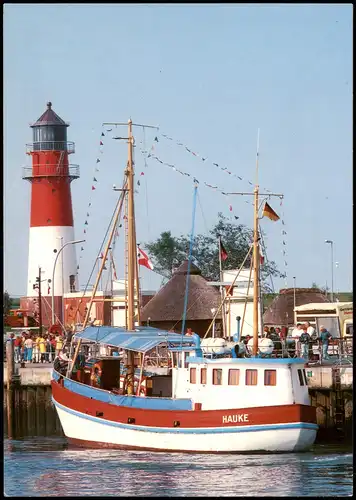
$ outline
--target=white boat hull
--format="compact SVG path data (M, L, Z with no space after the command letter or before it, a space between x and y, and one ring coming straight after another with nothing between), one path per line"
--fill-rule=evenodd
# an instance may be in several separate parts
M287 424L261 425L228 427L179 429L171 429L130 425L105 420L101 418L87 415L68 408L54 401L65 435L72 442L79 445L90 447L102 447L128 449L137 449L157 451L212 453L252 452L254 451L285 452L302 451L308 449L314 443L318 425L298 422Z

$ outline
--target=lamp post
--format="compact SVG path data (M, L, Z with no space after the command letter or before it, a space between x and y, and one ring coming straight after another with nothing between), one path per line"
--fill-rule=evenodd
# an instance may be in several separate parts
M337 274L336 276L336 280L335 278L336 284L336 300L338 303L339 299L339 294L338 279L337 280L338 276ZM339 262L335 262L335 269L338 269L339 265Z
M68 242L61 246L61 247L57 252L57 249L53 249L54 253L57 253L54 263L52 277L52 324L56 323L55 322L54 303L54 285L55 271L58 258L60 254L65 247L69 245L72 245L80 243L85 242L85 240L74 240ZM62 275L62 279L63 281L63 277ZM62 299L63 301L63 296Z
M331 240L325 240L326 245L327 244L330 244L331 250L331 302L334 302L334 272L333 253L333 241Z

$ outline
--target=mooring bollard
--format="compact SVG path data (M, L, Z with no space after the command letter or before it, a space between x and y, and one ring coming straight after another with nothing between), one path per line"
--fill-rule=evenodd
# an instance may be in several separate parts
M7 376L7 389L9 390L12 386L14 379L15 371L14 350L14 343L11 339L6 342L6 354Z

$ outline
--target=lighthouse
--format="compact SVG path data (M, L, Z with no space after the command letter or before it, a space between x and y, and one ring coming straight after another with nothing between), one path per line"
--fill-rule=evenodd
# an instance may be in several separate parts
M48 101L46 110L42 115L31 127L33 131L33 142L26 145L26 152L31 157L32 165L23 168L23 178L31 183L31 199L27 290L27 307L32 310L30 302L38 305L38 283L41 279L42 313L43 324L48 326L51 322L51 305L52 291L54 294L56 319L62 320L62 304L63 294L78 291L76 251L74 243L74 231L71 189L71 182L79 177L79 165L69 164L69 155L75 152L75 146L73 142L67 141L67 131L69 124L63 121L52 109L52 103Z

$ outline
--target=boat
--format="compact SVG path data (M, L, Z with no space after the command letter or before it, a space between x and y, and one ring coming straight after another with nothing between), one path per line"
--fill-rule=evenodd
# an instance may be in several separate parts
M310 405L304 358L272 358L264 356L262 342L258 335L259 263L258 215L259 201L259 188L257 182L254 191L254 239L250 250L253 254L254 288L254 332L250 355L231 346L220 356L213 356L220 348L218 344L209 351L198 335L184 330L180 333L135 324L135 287L139 291L138 283L134 205L132 149L133 145L132 122L128 122L129 153L125 177L116 214L113 219L112 236L119 218L119 210L127 196L128 245L127 328L104 326L88 326L90 309L100 275L97 279L82 330L74 335L68 357L55 358L52 380L52 398L65 435L71 445L89 448L110 448L162 452L209 453L292 452L308 450L314 443L318 427L316 420L316 409ZM103 267L111 242L110 235L104 254ZM190 249L188 266L192 258Z

